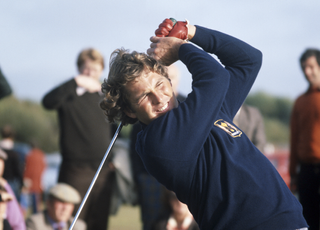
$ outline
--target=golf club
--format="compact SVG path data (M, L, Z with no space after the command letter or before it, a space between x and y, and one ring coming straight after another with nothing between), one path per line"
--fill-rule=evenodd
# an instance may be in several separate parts
M116 140L122 128L122 124L121 121L114 135L106 152L103 158L95 175L80 205L72 223L69 229L70 230L72 230L78 218L85 203L89 195L102 168L106 159Z

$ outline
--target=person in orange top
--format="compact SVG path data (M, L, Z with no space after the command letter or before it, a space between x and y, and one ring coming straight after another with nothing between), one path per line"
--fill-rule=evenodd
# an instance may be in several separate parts
M319 190L320 188L320 107L320 50L314 49L307 49L302 55L300 59L301 67L306 78L309 83L309 87L307 91L296 99L291 116L290 159L289 171L291 178L291 183L290 185L292 192L297 192L299 196L299 199L303 207L303 213L306 220L309 225L309 230L319 230L320 210L319 212L320 198Z
M32 202L32 211L33 213L37 213L39 209L39 205L42 197L43 188L42 187L42 176L46 167L45 155L42 150L37 147L35 143L31 143L32 148L27 155L26 160L24 176L24 191L29 194L30 194Z

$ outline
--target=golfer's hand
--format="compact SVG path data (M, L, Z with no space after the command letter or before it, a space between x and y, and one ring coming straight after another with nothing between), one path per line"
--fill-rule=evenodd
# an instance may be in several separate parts
M191 40L193 37L195 33L196 28L192 25L190 25L188 21L177 21L175 25L174 25L173 21L169 19L165 19L159 26L157 30L155 31L155 35L158 37L175 37L184 40Z
M159 27L155 32L156 36L159 37L175 37L180 39L185 40L188 38L188 27L187 25L189 24L187 20L185 22L181 21L177 21L177 23L175 19L165 19L159 26ZM174 22L171 20L173 20L176 22L174 26Z
M187 43L186 41L173 37L158 37L154 36L150 38L151 43L150 47L147 51L148 55L149 55L157 60L159 60L163 64L167 66L168 66L179 60L179 54L178 56L179 49L182 44Z
M101 90L101 83L97 80L93 78L83 75L79 75L75 77L75 80L78 86L81 87L85 88L88 92L92 93L96 92L100 92Z
M181 21L176 22L176 23L173 28L168 35L168 37L174 37L179 38L183 40L187 40L188 38L188 24L189 24L187 20L185 22Z
M170 32L173 28L173 21L172 21L169 19L165 19L159 26L157 30L155 31L155 35L158 37L164 37L168 36Z

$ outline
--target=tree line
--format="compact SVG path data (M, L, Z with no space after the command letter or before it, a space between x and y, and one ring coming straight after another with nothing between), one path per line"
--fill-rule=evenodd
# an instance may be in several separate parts
M290 121L291 113L294 101L286 97L276 97L271 95L264 92L257 92L257 93L249 95L244 103L257 107L259 109L264 119L265 133L266 133L267 141L275 145L288 145L290 136Z
M59 129L57 115L57 111L49 111L44 109L41 104L33 101L19 99L14 96L10 96L0 100L0 128L7 124L11 125L16 132L16 142L29 143L35 141L41 149L48 153L59 151L58 139L59 137ZM273 96L264 92L257 92L248 96L245 103L256 107L259 109L264 118L265 130L268 142L277 145L287 145L289 141L289 125L293 101L289 98ZM122 138L128 138L132 126L127 126L122 129L121 134Z

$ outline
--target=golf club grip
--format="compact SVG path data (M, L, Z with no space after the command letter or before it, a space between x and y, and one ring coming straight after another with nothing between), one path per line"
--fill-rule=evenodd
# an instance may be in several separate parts
M168 18L173 22L173 26L171 27L174 27L177 22L176 19L172 18Z

